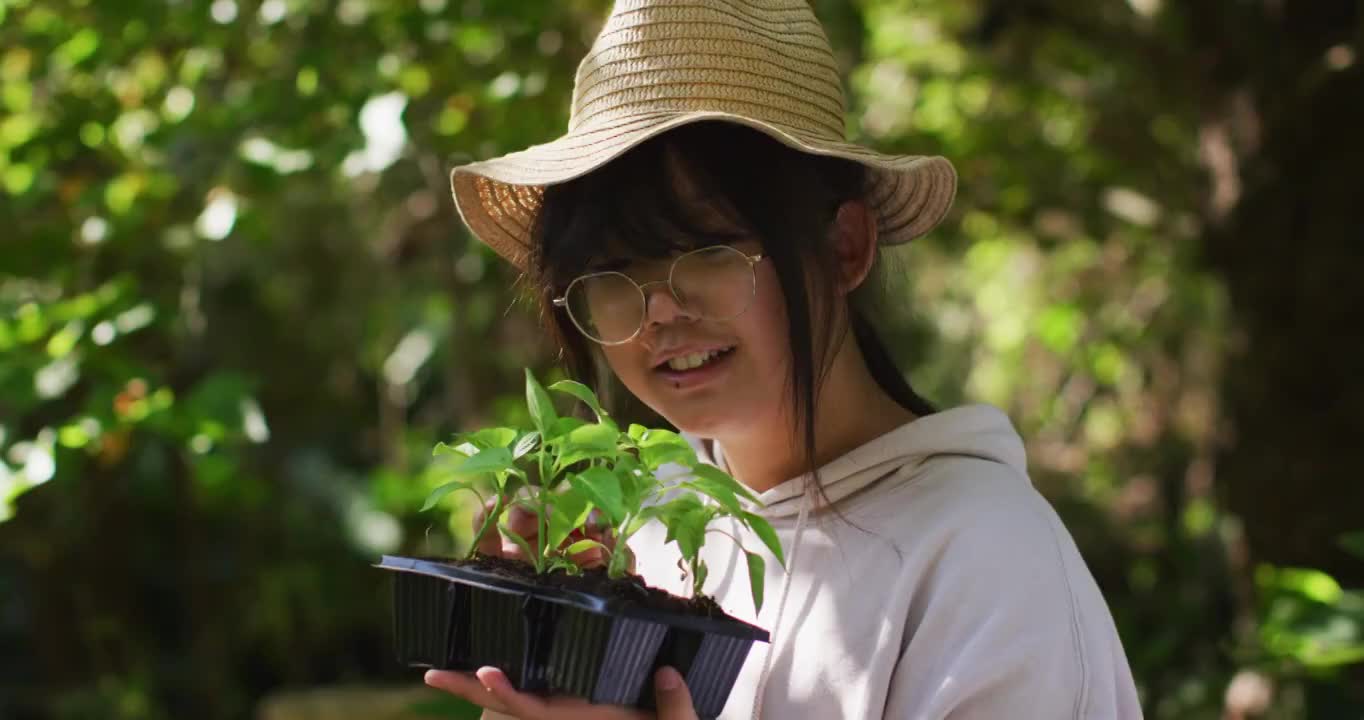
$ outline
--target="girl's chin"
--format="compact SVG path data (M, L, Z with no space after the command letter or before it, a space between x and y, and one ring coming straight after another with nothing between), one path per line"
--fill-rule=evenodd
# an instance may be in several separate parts
M752 427L758 414L732 394L720 394L703 397L699 394L688 398L664 398L654 409L682 433L705 438L719 438L742 433Z
M663 415L667 420L682 433L701 438L714 438L726 435L726 429L732 427L732 421L728 418L722 418L697 414L687 414L671 412Z

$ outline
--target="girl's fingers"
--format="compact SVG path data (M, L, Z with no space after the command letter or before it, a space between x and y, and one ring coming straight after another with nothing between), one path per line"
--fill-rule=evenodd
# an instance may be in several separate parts
M509 510L507 518L507 527L528 541L538 535L539 527L538 515L518 505Z
M483 684L477 677L468 674L448 671L430 670L425 675L424 680L427 685L450 693L489 710L500 713L509 713L508 708L497 699Z
M503 538L500 542L500 548L498 554L505 558L515 560L525 561L529 562L530 558L527 557L520 547L509 539Z
M682 676L675 668L663 667L655 675L656 704L658 720L698 720L689 691Z
M613 548L615 543L614 539L607 530L598 528L588 527L585 533L586 537L601 543L608 548Z
M532 695L521 693L514 688L501 670L491 667L479 668L476 674L477 680L496 701L508 709L502 711L524 720L538 720L551 717L550 709L544 701Z
M530 560L519 545L499 531L486 534L479 544L478 551L483 554L524 561ZM539 520L536 514L520 506L512 505L506 517L506 527L520 536L534 547L539 530ZM600 527L604 520L598 511L594 510L595 516L590 516L585 531L575 531L565 543L565 547L585 537L597 541L609 549L613 549L616 543L607 527ZM593 548L572 556L572 561L581 567L590 568L606 565L608 554L600 548ZM476 514L475 531L480 527L484 513L492 511L491 501L484 511Z
M483 684L489 694L506 709L497 711L514 716L520 720L652 720L652 716L627 708L616 706L593 705L581 698L561 696L545 698L517 691L500 669L485 666L477 671L477 680ZM694 716L686 720L694 720Z
M609 557L607 552L616 553L619 544L614 534L610 532L610 528L604 528L598 529L589 527L584 535L586 538L594 540L602 544L608 551L604 551L599 548L594 548L592 552L596 553L595 556L589 556L585 553L581 556L575 556L574 562L583 567L594 567L600 564L605 564ZM632 573L635 569L634 556L630 554L626 569ZM586 564L577 561L577 557L587 556L593 560L592 564ZM628 546L621 550L629 553Z
M605 564L603 551L599 548L594 547L579 553L572 555L570 559L574 564L582 568L593 568Z
M539 529L538 515L514 504L509 510L506 519L506 527L518 535L533 547L535 547ZM506 536L501 536L499 541L500 545L500 554L506 558L525 561L530 561L521 547Z

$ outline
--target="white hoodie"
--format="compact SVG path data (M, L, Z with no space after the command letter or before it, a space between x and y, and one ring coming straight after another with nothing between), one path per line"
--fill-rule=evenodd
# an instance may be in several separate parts
M804 491L806 477L795 478L762 494L763 513L777 530L790 567L787 574L756 538L723 521L719 525L765 557L767 598L760 614L754 614L745 561L727 536L710 532L702 554L710 570L705 588L729 614L772 631L772 645L755 643L720 719L867 719L1140 718L1141 713L1131 674L1109 611L1074 542L1051 507L1030 485L1022 442L1001 410L978 404L945 411L904 424L820 468L822 485L845 519L825 510ZM685 596L690 589L679 573L677 545L665 543L661 526L644 527L632 540L640 573L651 584ZM688 437L705 460L725 468L721 447Z

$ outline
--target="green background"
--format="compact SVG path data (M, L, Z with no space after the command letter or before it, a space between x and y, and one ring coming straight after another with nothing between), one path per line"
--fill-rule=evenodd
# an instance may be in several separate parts
M318 707L325 717L455 716L391 658L386 581L367 565L383 552L447 553L465 539L467 507L416 512L439 478L430 447L459 429L520 421L522 367L560 377L512 272L463 231L448 195L450 166L522 148L563 132L574 70L609 7L600 0L0 0L0 716L8 718L292 718ZM884 151L949 155L962 175L955 211L933 235L895 252L894 305L883 327L915 386L940 406L980 400L1004 406L1028 440L1034 481L1061 511L1110 602L1150 718L1362 717L1364 705L1364 451L1363 313L1364 3L1137 0L822 0L815 3L847 73L851 136Z

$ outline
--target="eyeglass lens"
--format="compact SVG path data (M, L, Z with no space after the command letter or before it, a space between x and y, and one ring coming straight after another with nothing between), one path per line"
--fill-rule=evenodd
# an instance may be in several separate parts
M748 259L742 252L730 246L716 246L687 253L677 258L671 269L671 286L684 309L706 320L721 321L732 319L746 310L754 295L754 274ZM645 318L645 297L638 285L625 274L611 272L587 276L576 281L568 291L568 309L574 321L583 332L599 342L612 343L628 340L641 328Z

